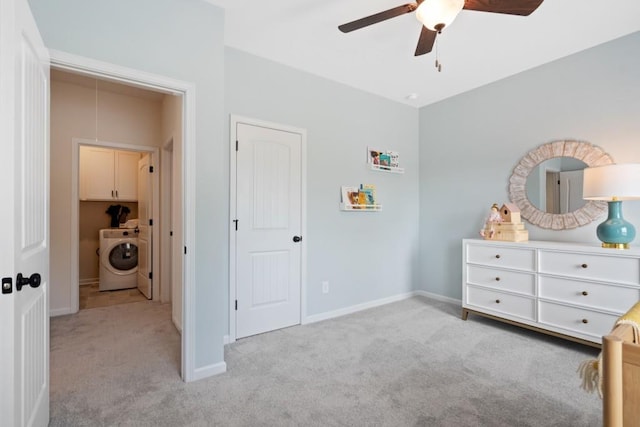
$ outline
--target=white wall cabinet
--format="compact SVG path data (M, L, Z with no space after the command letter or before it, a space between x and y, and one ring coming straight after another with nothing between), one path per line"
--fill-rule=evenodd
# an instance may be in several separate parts
M618 318L640 299L640 251L636 249L624 250L604 249L595 245L568 243L532 241L519 243L464 239L463 245L462 317L465 321L470 312L591 345L601 345L602 336L608 334Z
M79 194L80 200L121 201L137 202L138 161L140 157L139 153L130 151L122 151L90 146L80 146L80 164L79 173L80 177Z

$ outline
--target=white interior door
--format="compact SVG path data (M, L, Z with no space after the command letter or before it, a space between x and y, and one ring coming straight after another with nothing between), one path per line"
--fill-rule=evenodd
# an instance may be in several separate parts
M152 205L152 182L150 154L145 154L138 162L138 214L139 222L138 245L138 268L137 287L148 299L152 299L152 247L151 243L152 235L151 209Z
M585 205L586 201L582 198L583 192L583 170L578 170L574 171L559 172L560 180L560 213L564 213L571 212L580 208Z
M236 196L237 227L236 236L236 338L243 337L298 324L301 317L301 242L301 174L301 152L302 136L297 133L264 127L238 123L237 132L238 147L236 165L237 169Z
M4 227L0 241L0 273L2 277L2 291L0 298L0 424L8 426L47 426L49 419L49 230L49 136L48 132L49 104L49 58L26 0L1 0L0 5L0 97L0 157L2 164L0 171L0 198L4 204L4 209L0 210L0 220ZM21 275L25 276L23 280L17 279Z

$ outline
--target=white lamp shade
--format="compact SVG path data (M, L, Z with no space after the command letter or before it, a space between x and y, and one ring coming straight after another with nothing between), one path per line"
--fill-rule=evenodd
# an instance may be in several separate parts
M441 23L445 27L450 25L458 14L462 9L465 3L465 0L424 0L416 10L416 17L424 26L433 31L437 31L436 26Z
M600 200L604 201L623 200L640 200L640 164L613 164L603 166L591 167L584 169L583 192L583 199L588 200Z

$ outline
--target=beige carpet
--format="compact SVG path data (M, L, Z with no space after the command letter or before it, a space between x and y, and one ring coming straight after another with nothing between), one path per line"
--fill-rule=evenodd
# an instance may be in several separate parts
M99 283L91 283L93 284L82 285L79 289L79 306L80 310L129 303L133 302L146 301L147 299L137 288L108 291L99 291Z
M183 383L178 376L180 338L170 320L170 306L144 302L94 309L51 320L51 426L459 426L601 426L601 403L598 397L582 391L576 370L580 362L597 354L595 349L474 316L467 321L460 320L460 307L422 298L415 298L339 318L246 338L226 347L227 373L190 384Z

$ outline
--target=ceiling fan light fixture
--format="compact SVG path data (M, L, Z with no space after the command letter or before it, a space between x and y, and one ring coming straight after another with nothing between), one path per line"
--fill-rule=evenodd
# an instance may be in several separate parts
M420 4L416 10L416 17L424 26L431 30L440 32L443 28L450 25L464 6L466 0L425 0Z

